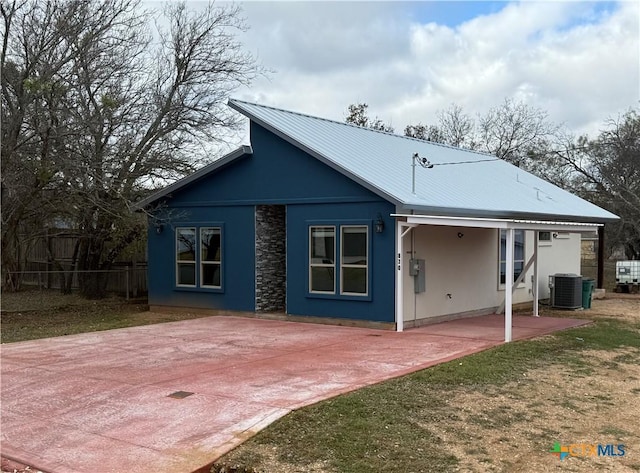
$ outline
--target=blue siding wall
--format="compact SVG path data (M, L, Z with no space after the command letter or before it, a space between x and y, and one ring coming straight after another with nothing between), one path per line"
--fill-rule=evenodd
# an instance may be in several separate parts
M287 312L291 314L383 321L394 321L394 220L388 216L396 210L393 205L258 125L251 123L253 155L240 158L212 174L177 191L166 203L173 223L158 236L151 224L149 234L149 298L151 304L253 311L255 306L255 204L282 204L287 206ZM317 297L308 294L308 225L321 223L333 224L370 224L370 296L358 299ZM175 228L182 226L223 225L223 291L175 288ZM384 217L386 226L383 233L376 234L372 225L379 213Z
M288 237L287 256L288 277L287 282L287 311L291 314L390 322L394 321L395 300L394 257L395 247L394 220L389 217L385 218L385 230L381 233L375 233L374 224L378 213L384 216L393 213L394 207L389 203L364 203L309 205L289 205L287 209L287 233ZM369 260L369 297L322 296L308 293L309 270L308 266L309 244L309 225L329 225L336 226L339 239L339 225L358 225L367 223L370 229ZM337 253L336 260L340 258ZM336 271L338 279L340 274Z
M149 300L150 304L175 306L253 311L255 306L255 283L254 268L255 262L254 225L254 208L247 206L220 207L196 207L172 208L171 213L176 215L171 225L165 225L162 233L158 235L151 224L148 235L149 262L148 267ZM208 226L222 226L222 290L176 287L176 244L175 227L205 227Z

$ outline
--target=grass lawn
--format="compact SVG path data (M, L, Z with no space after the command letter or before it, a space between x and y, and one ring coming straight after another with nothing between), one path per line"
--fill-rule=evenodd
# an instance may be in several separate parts
M168 314L150 313L145 301L135 301L128 302L121 298L115 297L98 300L87 300L75 295L63 295L56 291L46 290L40 291L34 290L15 293L4 292L2 296L0 326L1 331L0 340L5 343L88 332L188 319L202 317L202 315L183 313Z
M594 324L529 341L512 343L357 391L293 412L257 434L213 465L212 472L368 472L508 472L597 471L640 472L640 297L594 301L592 310L580 312L542 310L542 315L591 318ZM130 304L120 299L90 301L46 291L2 295L2 343L200 317L194 314L156 314L148 312L145 304ZM571 457L561 461L548 452L556 442L566 445L574 443L626 445L625 457Z
M593 310L582 313L545 311L551 315L595 317L595 324L528 341L508 344L345 395L296 411L273 424L218 461L211 471L308 472L355 472L546 471L640 471L640 299L595 301ZM548 453L556 441L565 446L574 443L626 444L626 457L571 457L562 461Z

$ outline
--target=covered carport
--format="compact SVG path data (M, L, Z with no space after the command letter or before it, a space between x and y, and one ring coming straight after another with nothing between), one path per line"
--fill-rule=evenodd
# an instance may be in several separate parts
M393 215L396 219L396 244L397 248L396 277L396 331L404 331L405 310L404 303L404 280L405 264L403 255L405 254L405 237L411 233L415 228L422 226L439 226L504 230L506 235L506 272L504 294L504 298L498 309L498 313L504 312L504 341L509 343L512 339L513 323L513 294L515 289L524 279L527 273L532 269L533 273L532 296L533 300L533 316L539 316L539 262L538 237L539 233L544 231L570 233L596 232L602 224L593 223L543 220L539 220L467 217L412 214L398 214ZM514 234L516 230L532 231L534 235L533 252L524 267L518 278L514 280Z

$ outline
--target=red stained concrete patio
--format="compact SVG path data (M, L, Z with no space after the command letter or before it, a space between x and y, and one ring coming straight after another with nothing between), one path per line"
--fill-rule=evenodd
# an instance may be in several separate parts
M188 473L208 464L261 429L293 410L331 397L502 344L504 334L503 317L494 315L446 322L397 333L387 331L235 317L214 317L1 345L2 390L2 456L52 473L163 472ZM516 316L513 320L513 340L533 337L588 323L584 320ZM194 393L181 400L168 396L179 391Z

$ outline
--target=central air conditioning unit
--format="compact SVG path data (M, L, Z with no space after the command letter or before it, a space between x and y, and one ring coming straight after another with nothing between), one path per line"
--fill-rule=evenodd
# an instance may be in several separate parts
M582 307L582 276L574 274L557 274L549 276L549 286L551 290L551 306L555 308L570 309L577 309Z

